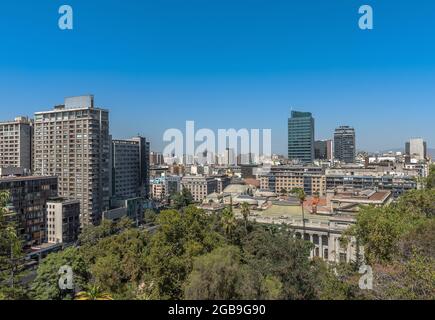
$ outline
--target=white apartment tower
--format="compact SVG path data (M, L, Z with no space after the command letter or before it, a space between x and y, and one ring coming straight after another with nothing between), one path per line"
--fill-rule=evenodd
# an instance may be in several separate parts
M412 138L406 143L405 148L405 153L410 156L418 160L424 160L427 156L427 146L425 141L421 138Z
M32 125L28 118L24 117L19 117L12 121L0 122L0 168L6 168L10 167L21 168L25 170L31 170L32 158L31 152L32 140Z
M93 95L75 97L65 98L65 105L55 106L54 110L35 113L34 126L34 173L37 175L58 177L59 196L80 201L80 217L82 225L97 224L101 221L102 212L109 207L110 193L110 166L109 111L94 107L94 99Z

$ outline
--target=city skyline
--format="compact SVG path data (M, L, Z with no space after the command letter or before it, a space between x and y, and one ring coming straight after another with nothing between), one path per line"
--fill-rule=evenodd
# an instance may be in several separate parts
M149 137L154 151L164 150L163 133L170 128L183 128L186 120L195 120L198 126L215 130L219 128L272 128L272 152L287 155L287 119L292 109L311 112L316 120L316 140L331 139L335 128L341 125L353 126L358 134L358 149L372 152L400 148L412 137L421 137L428 142L428 148L434 148L435 136L431 121L435 116L433 105L435 94L433 89L435 64L432 58L435 52L430 33L434 26L435 4L428 1L410 9L406 4L387 1L375 5L375 30L363 31L358 28L358 10L361 1L331 2L310 1L296 4L280 3L270 6L261 1L252 1L249 5L227 1L190 1L179 3L172 1L170 8L159 2L142 2L120 7L118 1L95 1L91 3L75 0L69 2L75 13L74 31L61 31L57 26L59 1L46 1L3 4L3 12L8 13L0 22L5 50L0 53L0 95L0 120L10 120L19 115L33 116L34 112L49 109L65 97L93 93L97 98L96 104L110 109L111 133L115 138L126 138L138 134Z

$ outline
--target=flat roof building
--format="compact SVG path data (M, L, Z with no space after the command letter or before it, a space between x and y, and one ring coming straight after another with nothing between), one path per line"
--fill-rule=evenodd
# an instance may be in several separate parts
M291 111L291 118L288 119L288 158L291 160L298 160L304 163L309 163L313 162L315 154L314 153L314 119L311 113L307 112Z
M356 155L356 147L355 132L354 128L347 126L341 126L335 129L334 138L334 158L345 163L354 163Z
M57 176L59 184L59 195L65 198L79 200L81 207L81 219L82 225L97 224L101 221L102 212L109 207L110 193L110 174L109 111L102 109L94 108L94 96L83 96L66 98L64 105L57 106L51 111L35 112L34 149L34 174L42 176Z
M27 171L31 171L32 167L32 122L26 117L18 117L13 121L0 122L0 168L6 168L11 167L18 168L22 168Z
M66 244L75 242L78 238L80 230L80 202L77 200L69 200L62 198L52 198L47 201L47 242L57 244L61 243Z
M0 178L0 191L5 191L9 193L10 201L11 205L10 209L17 214L17 220L20 233L23 237L25 242L24 246L31 246L40 244L46 241L46 206L48 199L57 196L58 181L57 177L51 176L41 177L29 176L23 177L10 177Z

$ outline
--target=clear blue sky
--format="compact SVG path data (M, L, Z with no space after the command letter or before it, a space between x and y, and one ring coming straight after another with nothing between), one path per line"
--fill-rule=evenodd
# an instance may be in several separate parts
M111 109L111 130L114 137L122 138L141 133L151 138L153 151L163 149L162 134L166 128L183 128L186 120L196 120L197 127L220 128L271 128L274 152L286 153L287 119L291 108L312 112L316 119L316 138L330 138L336 125L350 125L356 127L358 148L372 151L401 147L408 138L418 136L425 138L430 146L435 146L435 0L392 1L338 0L114 0L23 0L19 1L2 1L0 7L0 119L5 120L20 115L29 115L62 102L65 96L94 93L97 105ZM58 9L61 4L70 4L74 9L74 31L62 31L57 28ZM374 31L363 31L358 28L358 7L369 3L374 9Z

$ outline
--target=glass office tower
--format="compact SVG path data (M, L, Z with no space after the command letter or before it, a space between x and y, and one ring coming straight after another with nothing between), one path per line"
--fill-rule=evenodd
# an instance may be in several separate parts
M309 163L313 162L314 158L314 119L311 113L307 112L291 111L291 118L288 119L288 158L291 160L298 160L304 163Z

